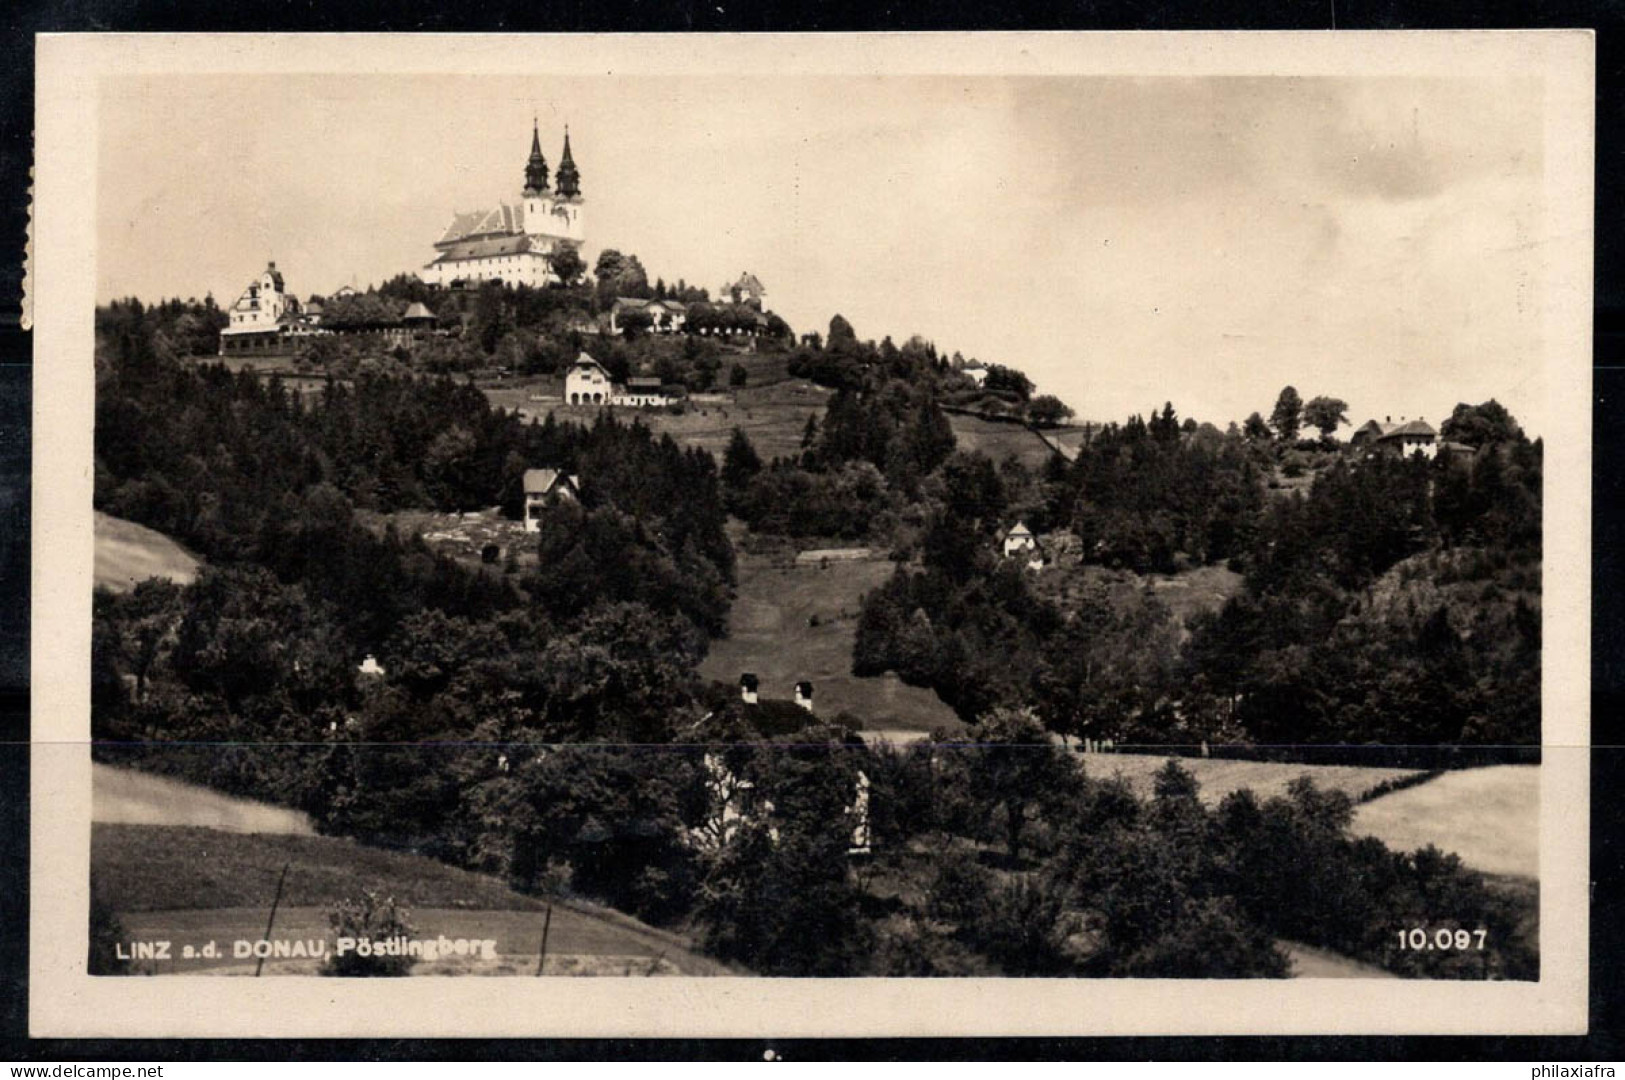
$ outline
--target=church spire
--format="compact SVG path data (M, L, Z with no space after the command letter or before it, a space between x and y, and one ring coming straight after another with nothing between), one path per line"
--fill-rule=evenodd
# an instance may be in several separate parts
M563 198L572 199L580 197L580 177L571 152L568 126L566 124L564 144L557 175L558 194Z
M539 143L539 129L533 117L533 139L530 154L525 171L525 182L524 195L531 196L543 194L548 191L548 168Z

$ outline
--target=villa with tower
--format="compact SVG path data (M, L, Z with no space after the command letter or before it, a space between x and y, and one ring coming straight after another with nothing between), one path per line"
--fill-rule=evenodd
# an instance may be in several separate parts
M550 188L549 168L540 146L539 129L533 125L533 140L519 200L482 211L456 213L435 246L436 254L419 275L429 285L447 287L497 280L509 285L541 286L555 280L549 257L563 248L579 249L584 239L580 175L573 159L569 134L566 128L561 158Z

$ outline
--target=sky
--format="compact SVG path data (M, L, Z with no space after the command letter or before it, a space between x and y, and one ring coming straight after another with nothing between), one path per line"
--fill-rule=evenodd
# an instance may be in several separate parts
M97 172L98 296L236 298L270 258L300 297L420 269L452 214L518 199L535 116L550 168L556 168L566 122L582 180L588 264L606 247L637 254L651 276L717 288L748 269L767 286L767 304L802 334L844 314L862 338L925 336L945 352L1016 366L1091 421L1119 420L1172 403L1179 414L1223 425L1271 409L1282 386L1346 400L1352 425L1385 416L1442 420L1456 403L1500 399L1534 435L1544 430L1542 98L1539 80L1506 78L762 76L431 77L363 75L119 76L102 82Z

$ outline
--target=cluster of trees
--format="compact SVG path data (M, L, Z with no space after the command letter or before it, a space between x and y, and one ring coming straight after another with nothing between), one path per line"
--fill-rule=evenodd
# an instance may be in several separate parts
M1346 795L1318 790L1307 779L1294 782L1285 796L1262 800L1244 789L1207 808L1190 773L1171 760L1155 779L1153 797L1143 800L1121 781L1089 778L1048 741L1032 714L999 710L965 736L963 745L887 755L878 763L876 790L890 793L886 835L909 851L934 851L923 905L896 915L884 953L907 974L963 974L964 949L991 960L1005 974L1164 977L1279 977L1288 973L1279 938L1325 947L1411 976L1536 979L1539 968L1530 943L1519 934L1520 903L1434 849L1397 854L1375 839L1349 836L1352 806ZM1401 950L1393 930L1398 924L1484 930L1500 946L1480 952L1432 953ZM976 845L1004 844L1002 857Z
M729 510L759 532L800 537L863 539L887 535L895 515L923 498L924 485L954 450L956 440L939 403L934 380L908 377L933 363L922 344L910 343L908 355L898 352L896 369L854 363L828 402L821 424L815 414L808 417L799 453L764 465L745 433L736 429L725 451L721 477ZM832 342L856 342L840 316L832 325ZM796 355L841 356L846 345L836 344L823 351L803 346Z
M125 353L141 347L173 356L216 355L219 350L220 331L229 325L229 316L209 293L202 301L171 299L147 306L135 298L118 299L96 309L95 330L98 340L107 340Z
M1321 432L1320 446L1329 446L1337 429L1348 422L1347 403L1337 398L1323 395L1314 397L1305 403L1295 387L1288 385L1280 391L1268 422L1257 412L1250 414L1243 425L1243 433L1251 442L1266 442L1273 440L1282 446L1289 447L1297 443L1303 428L1315 428Z
M1370 753L1411 760L1407 746L1539 746L1540 452L1494 402L1459 409L1449 427L1481 441L1472 459L1342 455L1320 471L1306 492L1272 494L1267 485L1271 449L1179 419L1172 409L1099 431L1072 463L1052 462L1039 478L972 454L954 454L925 488L933 494L916 560L866 598L854 648L853 671L864 676L893 670L910 683L930 687L968 721L996 706L1033 706L1053 731L1118 741L1239 746L1372 745ZM1170 573L1205 564L1227 565L1243 575L1243 590L1219 610L1176 620L1150 593L1114 598L1088 575L1095 564L1142 573ZM1059 530L1074 537L1080 562L1034 577L998 554L999 532L1019 517L1040 532Z
M708 455L606 417L589 427L525 423L488 405L478 391L440 379L371 379L302 399L270 381L176 363L139 324L105 343L98 398L97 505L174 536L206 555L211 565L186 589L153 580L122 596L98 595L93 640L97 736L214 786L308 808L332 830L360 836L411 837L438 851L445 814L462 799L458 776L424 768L416 746L397 757L361 753L355 743L464 742L477 728L499 740L663 740L691 709L695 666L725 622L734 567L714 461ZM363 519L359 509L454 509L501 504L518 516L524 469L545 464L582 476L580 504L560 506L538 539L539 568L468 567ZM357 678L356 664L372 652L392 674L381 682ZM176 753L162 747L179 742L246 744L236 750Z

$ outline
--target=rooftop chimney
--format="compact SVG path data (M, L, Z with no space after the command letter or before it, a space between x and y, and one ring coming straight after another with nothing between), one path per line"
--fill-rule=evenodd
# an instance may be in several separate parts
M759 681L756 674L747 672L742 674L740 678L741 698L746 704L758 704L758 696Z
M813 683L806 681L802 681L795 684L795 696L794 700L796 704L811 712L813 708Z

